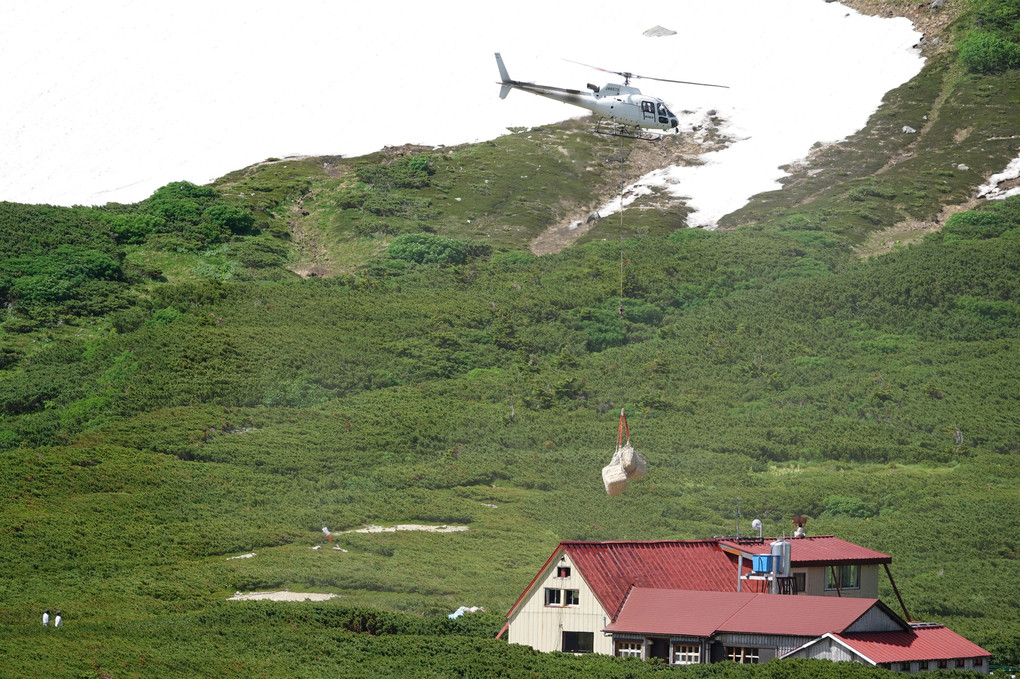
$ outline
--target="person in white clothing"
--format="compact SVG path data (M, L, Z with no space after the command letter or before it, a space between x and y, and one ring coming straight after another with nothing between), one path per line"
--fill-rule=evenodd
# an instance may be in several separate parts
M58 609L55 614L54 623L54 627L58 627L62 626L62 618L61 613Z
M44 626L48 626L49 625L50 617L50 613L49 609L46 609L42 617L42 622Z

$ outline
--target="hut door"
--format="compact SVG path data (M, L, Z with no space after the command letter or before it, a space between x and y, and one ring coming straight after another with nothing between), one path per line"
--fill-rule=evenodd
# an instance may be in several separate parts
M649 656L661 659L668 663L669 661L669 638L651 638L650 643Z

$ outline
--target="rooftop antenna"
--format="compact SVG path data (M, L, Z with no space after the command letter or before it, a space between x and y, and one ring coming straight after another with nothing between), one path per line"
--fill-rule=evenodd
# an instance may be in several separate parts
M740 524L739 498L739 497L736 497L736 537L739 541L740 536L740 532L739 528Z

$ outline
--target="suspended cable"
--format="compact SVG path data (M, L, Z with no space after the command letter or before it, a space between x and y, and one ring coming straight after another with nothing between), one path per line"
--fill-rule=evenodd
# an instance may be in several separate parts
M625 312L623 300L624 290L624 258L623 245L624 239L623 235L624 223L624 204L623 200L624 196L625 181L624 176L624 160L622 151L623 141L622 136L619 141L620 147L618 155L620 164L620 176L619 180L620 190L619 196L620 206L620 226L619 230L620 248L620 287L619 296L618 315L622 318Z

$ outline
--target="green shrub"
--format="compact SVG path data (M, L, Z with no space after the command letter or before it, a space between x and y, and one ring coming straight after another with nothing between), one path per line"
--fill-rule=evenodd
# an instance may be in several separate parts
M103 215L108 221L116 237L117 242L125 244L135 244L143 242L146 236L154 231L159 223L159 219L153 215L139 214L118 214L114 215Z
M228 256L238 260L245 267L259 269L280 266L287 261L287 250L285 245L272 238L261 237L240 240L229 244Z
M942 232L944 242L996 238L1011 230L1020 228L1020 196L1014 196L1002 201L992 201L975 210L953 214L947 219Z
M836 495L832 495L827 498L825 502L825 512L830 515L835 516L846 516L854 518L864 518L872 516L874 513L869 505L860 498Z
M354 171L359 180L370 185L387 188L419 189L427 187L431 182L430 178L435 172L432 162L432 157L426 153L402 158L390 164L382 165L374 164L360 167Z
M219 230L238 235L250 234L254 226L254 217L249 211L236 207L223 204L218 204L205 209L201 218Z
M89 284L100 281L117 282L123 278L120 262L114 257L103 252L72 246L61 245L46 253L9 258L0 263L0 300L12 309L39 320L51 321L62 315L79 315L104 308L104 301L115 289Z
M391 257L402 260L422 264L431 264L450 265L463 264L467 258L467 249L464 243L458 240L434 234L422 233L418 234L406 234L398 237L387 247L387 254Z
M984 2L983 6L979 7L975 13L975 23L985 30L992 31L996 34L1016 42L1020 41L1020 0L993 0Z
M969 72L985 74L1001 72L1005 70L1020 67L1020 45L998 36L987 32L975 31L966 36L959 44L959 61Z

